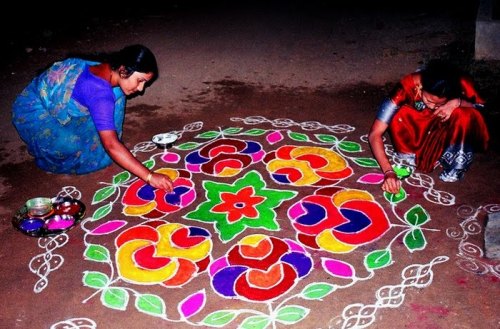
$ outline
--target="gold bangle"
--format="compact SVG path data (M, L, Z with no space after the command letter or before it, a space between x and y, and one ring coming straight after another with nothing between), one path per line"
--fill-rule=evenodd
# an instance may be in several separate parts
M150 181L152 177L153 173L154 172L150 171L147 176L146 180L147 184L150 184Z

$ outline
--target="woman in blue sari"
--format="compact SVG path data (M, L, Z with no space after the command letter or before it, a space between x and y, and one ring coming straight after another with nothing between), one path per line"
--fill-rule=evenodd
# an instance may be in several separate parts
M93 172L109 166L113 162L145 181L153 187L172 191L172 182L168 176L152 172L133 156L121 141L122 130L127 96L143 92L145 87L157 77L158 71L155 55L146 47L141 45L131 45L98 61L90 61L82 58L72 57L55 63L33 79L15 100L12 111L12 122L39 168L52 173L83 174Z

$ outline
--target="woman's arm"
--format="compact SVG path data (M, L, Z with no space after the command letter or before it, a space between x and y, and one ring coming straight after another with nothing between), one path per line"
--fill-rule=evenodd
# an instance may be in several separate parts
M385 149L383 141L383 136L386 131L388 127L388 124L378 119L375 119L369 132L368 138L371 149L373 154L384 174L384 181L382 185L382 189L390 193L398 193L401 187L401 183L396 174L392 169L391 163L389 161L387 154L385 153Z
M168 176L158 173L153 173L138 160L131 153L118 138L116 131L112 130L105 130L103 131L99 131L99 135L103 146L111 158L120 166L146 182L156 188L163 189L170 193L173 189L172 180Z

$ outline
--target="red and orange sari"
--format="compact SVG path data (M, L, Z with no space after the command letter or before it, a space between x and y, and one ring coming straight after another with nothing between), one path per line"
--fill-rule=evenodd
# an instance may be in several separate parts
M489 140L488 128L478 108L482 108L484 104L483 100L477 93L470 79L464 77L461 81L462 89L462 98L472 103L475 107L459 107L454 110L449 120L442 122L440 118L433 116L432 110L426 107L422 100L422 87L419 73L412 73L403 78L390 96L390 100L396 110L389 123L389 130L396 152L405 155L415 155L415 164L418 169L424 172L431 172L439 161L443 168L443 174L455 175L458 180L472 163L473 152L485 151Z

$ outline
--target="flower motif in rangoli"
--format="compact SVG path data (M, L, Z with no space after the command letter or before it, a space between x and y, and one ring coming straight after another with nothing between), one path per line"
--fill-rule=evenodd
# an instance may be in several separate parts
M306 277L312 269L313 262L309 254L298 244L288 239L282 239L260 234L246 236L242 239L228 251L226 255L211 263L209 270L212 286L215 292L226 298L236 298L256 302L270 301L283 295L292 289L298 282Z
M220 193L221 202L212 208L213 213L219 213L226 214L228 222L233 223L239 221L243 217L256 219L259 214L256 206L266 200L266 197L255 195L254 187L248 186L243 188L235 193L226 192Z
M377 203L372 195L366 191L354 189L343 189L330 187L317 190L315 194L307 196L288 209L288 216L297 232L297 239L308 247L339 253L349 252L361 245L369 243L383 236L391 226L386 214L382 207Z
M289 184L295 186L326 186L336 184L352 175L353 171L349 166L347 161L339 154L332 150L320 147L308 146L297 146L285 145L274 151L268 153L263 160L266 164L272 178L277 182L283 184Z
M248 227L253 228L261 228L274 231L279 230L279 226L276 220L276 213L274 209L280 206L283 201L293 198L298 192L293 191L268 189L260 174L256 171L250 171L243 177L237 180L232 184L227 184L210 181L204 181L203 186L206 191L206 201L198 205L197 209L185 215L184 218L207 222L213 222L217 231L219 231L221 240L226 241L230 240L242 232Z
M173 190L170 194L164 190L155 188L141 180L137 180L128 187L123 196L122 201L124 206L123 213L129 216L140 216L146 218L155 219L163 217L168 214L175 212L187 206L193 202L196 197L196 193L194 188L194 184L191 179L191 174L187 171L182 169L178 170L174 169L163 168L155 171L155 172L167 174L172 179L173 185Z
M184 285L199 274L207 269L211 259L212 242L210 233L202 228L167 222L162 220L154 220L130 228L122 232L115 240L116 250L116 262L118 273L125 281L140 284L153 285L157 284L169 287L176 287Z
M225 138L212 141L199 150L190 153L185 157L186 169L192 172L197 173L201 172L210 175L218 177L230 177L236 175L253 163L259 162L265 154L260 143L252 141L245 141L234 139Z

